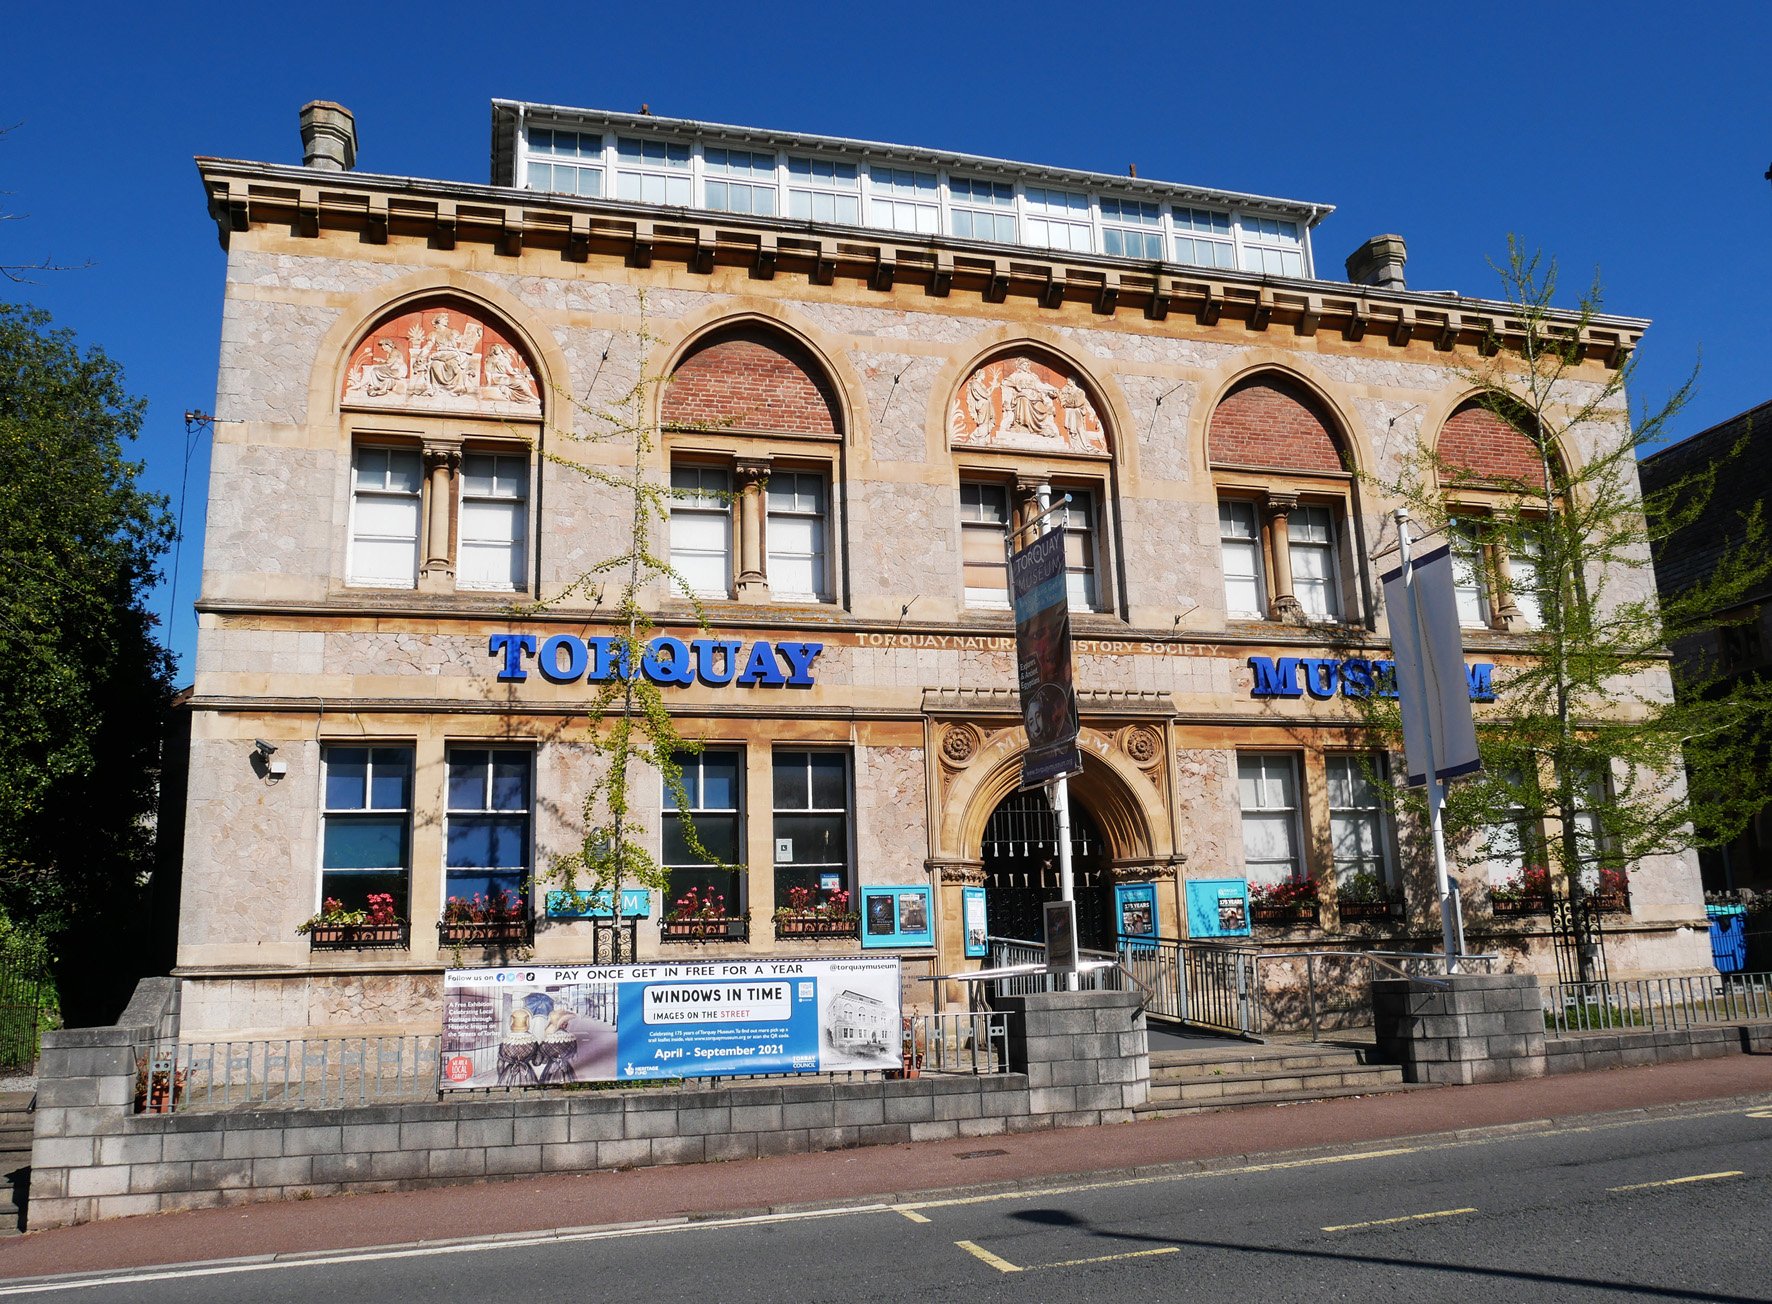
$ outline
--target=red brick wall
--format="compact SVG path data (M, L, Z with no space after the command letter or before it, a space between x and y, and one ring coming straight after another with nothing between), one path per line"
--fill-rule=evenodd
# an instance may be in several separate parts
M756 327L721 333L698 346L679 366L663 395L663 419L666 424L707 423L800 434L840 434L834 394L813 359L796 343Z
M1473 402L1460 406L1446 422L1436 449L1454 484L1520 482L1542 487L1542 464L1534 443L1495 413Z
M1229 393L1213 414L1207 439L1210 462L1290 470L1338 472L1346 469L1330 425L1315 398L1299 385L1271 375L1248 382Z

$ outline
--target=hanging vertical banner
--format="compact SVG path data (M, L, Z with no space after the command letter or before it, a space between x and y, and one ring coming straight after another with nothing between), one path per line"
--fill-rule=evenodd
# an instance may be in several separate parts
M1054 530L1041 536L1009 558L1009 582L1015 619L1019 692L1029 747L1023 759L1021 788L1028 789L1081 771L1081 759L1077 747L1078 717L1073 682L1063 530Z
M1397 688L1403 723L1407 785L1423 786L1430 776L1442 780L1477 771L1480 767L1454 582L1451 549L1442 546L1413 559L1407 581L1402 567L1382 576L1384 601L1390 615Z

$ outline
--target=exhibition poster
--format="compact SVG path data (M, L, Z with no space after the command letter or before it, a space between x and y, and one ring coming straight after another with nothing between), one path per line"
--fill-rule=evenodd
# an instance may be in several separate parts
M834 959L757 959L587 967L530 966L515 968L449 970L445 975L440 1081L443 1089L484 1089L741 1074L804 1073L899 1068L901 1064L901 976L896 956L860 956Z
M1038 538L1009 558L1011 596L1016 625L1017 679L1029 747L1023 758L1021 786L1025 790L1081 771L1081 757L1077 749L1078 715L1074 692L1063 530L1055 530Z

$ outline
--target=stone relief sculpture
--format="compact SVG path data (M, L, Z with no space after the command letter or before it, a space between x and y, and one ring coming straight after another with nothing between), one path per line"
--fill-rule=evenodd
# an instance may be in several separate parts
M410 408L499 415L541 415L539 390L531 368L516 345L496 327L458 308L430 306L405 312L378 325L354 350L343 387L342 402L357 406Z
M1103 425L1079 379L1024 355L986 363L971 375L956 397L950 419L952 440L957 444L1103 455L1109 452Z

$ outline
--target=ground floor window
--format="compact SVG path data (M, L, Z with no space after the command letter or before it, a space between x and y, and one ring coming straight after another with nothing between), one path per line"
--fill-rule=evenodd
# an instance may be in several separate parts
M1326 770L1331 847L1338 886L1371 889L1390 887L1394 882L1389 825L1383 795L1385 757L1381 755L1340 755L1326 756Z
M681 909L713 916L736 917L744 914L742 833L743 825L742 794L743 753L736 750L709 749L695 754L681 753L674 757L682 772L683 799L680 805L668 785L662 785L662 864L667 873L666 916Z
M850 868L848 756L843 752L827 750L775 751L772 756L774 867L774 908L807 909L830 905L835 893L853 893Z
M345 910L369 910L371 896L390 896L395 914L400 919L408 918L412 781L412 750L406 747L330 746L323 750L323 796L321 864L321 898L337 900Z
M1296 759L1290 755L1257 753L1238 755L1238 780L1246 875L1251 884L1283 884L1303 877L1300 849L1298 789Z
M524 749L454 748L448 749L444 900L472 905L479 899L506 911L518 898L528 902L530 889L531 754Z

